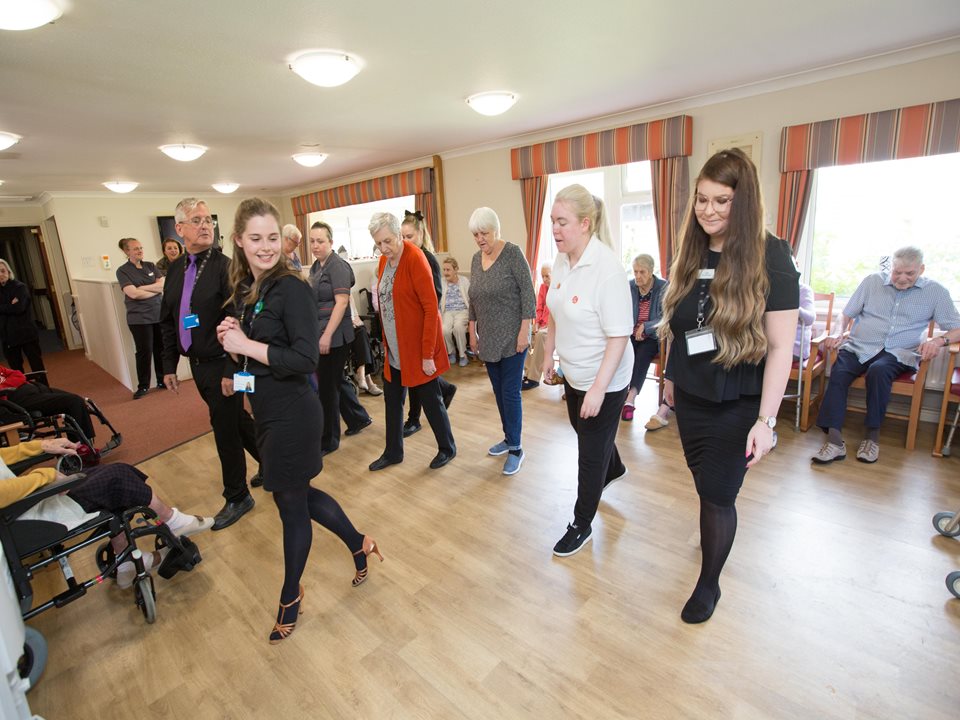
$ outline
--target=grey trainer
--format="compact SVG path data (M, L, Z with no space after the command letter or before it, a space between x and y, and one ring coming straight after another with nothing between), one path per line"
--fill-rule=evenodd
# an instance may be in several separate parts
M869 439L865 439L860 444L856 456L857 460L866 463L875 463L879 457L879 447L877 443Z
M819 464L827 464L836 461L844 460L846 456L846 451L845 442L839 445L833 444L829 442L825 442L818 452L812 458L813 462Z

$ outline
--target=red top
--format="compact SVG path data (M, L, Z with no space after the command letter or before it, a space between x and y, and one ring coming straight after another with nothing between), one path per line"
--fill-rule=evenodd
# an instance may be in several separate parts
M538 291L536 305L536 312L535 319L538 328L546 328L548 324L550 316L549 310L546 304L546 295L550 285L546 283L542 283Z
M23 373L0 365L0 389L15 389L27 383L27 379Z

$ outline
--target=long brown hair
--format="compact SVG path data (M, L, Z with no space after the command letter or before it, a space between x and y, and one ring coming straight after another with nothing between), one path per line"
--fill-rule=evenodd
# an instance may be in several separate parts
M702 180L709 180L735 189L731 204L728 227L721 256L708 292L713 306L706 321L713 330L719 349L712 361L727 370L739 363L757 363L766 355L767 343L762 321L769 285L765 262L765 233L763 225L763 206L757 171L751 160L739 148L718 152L706 162L695 182L695 193L690 200L681 234L680 246L671 268L670 281L663 302L663 316L658 328L662 338L672 339L669 323L679 303L691 290L697 280L699 269L705 266L710 238L697 220L694 206L697 188Z
M258 279L254 281L247 292L241 296L244 285L252 273L244 252L235 242L241 237L252 217L271 216L277 221L278 233L280 226L280 213L268 200L256 197L243 200L238 207L235 216L232 237L234 244L234 250L229 269L229 280L232 292L224 307L234 307L239 303L246 305L253 304L258 299L261 288L266 284L286 276L292 276L303 280L302 276L292 268L282 255L274 267L263 273Z

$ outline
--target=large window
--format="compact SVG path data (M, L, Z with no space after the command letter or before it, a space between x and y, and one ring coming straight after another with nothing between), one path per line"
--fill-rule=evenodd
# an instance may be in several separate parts
M918 246L924 253L925 275L947 287L954 301L960 301L960 226L956 221L955 180L960 172L960 153L910 159L831 167L817 170L810 212L798 255L806 277L816 292L835 292L840 297L849 297L864 277L888 266L894 250L907 245Z
M625 165L600 168L593 170L549 175L539 251L539 262L552 264L557 254L550 221L550 212L557 193L563 188L573 184L581 184L594 195L603 198L607 211L613 245L625 268L629 272L633 257L641 253L650 254L659 267L659 254L657 233L653 210L651 169L648 162L638 162ZM658 267L657 274L663 275Z
M390 212L403 221L405 210L414 211L414 199L413 195L330 209L310 214L308 220L309 226L318 221L327 222L333 229L333 247L336 252L342 247L346 248L350 259L372 258L376 253L368 228L371 217L375 212Z

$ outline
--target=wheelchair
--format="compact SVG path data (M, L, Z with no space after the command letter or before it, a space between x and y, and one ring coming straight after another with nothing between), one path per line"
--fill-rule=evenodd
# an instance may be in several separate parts
M366 298L367 312L360 315L361 318L368 327L369 343L371 355L373 359L372 368L368 373L371 377L381 373L385 359L384 354L385 353L382 338L382 330L380 318L374 307L371 292L366 288L361 288L358 293ZM351 374L356 368L349 367Z
M140 506L127 509L119 515L103 511L92 519L70 530L60 523L45 520L17 519L40 501L79 486L87 477L81 473L69 477L66 481L45 486L26 497L0 509L0 540L9 568L23 619L28 620L49 609L62 607L84 596L89 588L103 583L107 577L116 577L118 566L127 561L132 561L136 570L133 586L135 603L147 623L154 623L157 614L156 595L152 574L145 568L142 551L137 548L136 540L153 536L156 549L170 548L157 570L159 576L169 579L179 571L189 571L202 561L199 549L189 538L176 536L165 524L159 522L156 513L148 507ZM59 565L67 585L67 589L35 605L31 581L36 571L55 563ZM68 558L74 553L99 543L96 552L97 575L85 581L77 581ZM114 554L110 539L122 534L128 543L119 554Z

